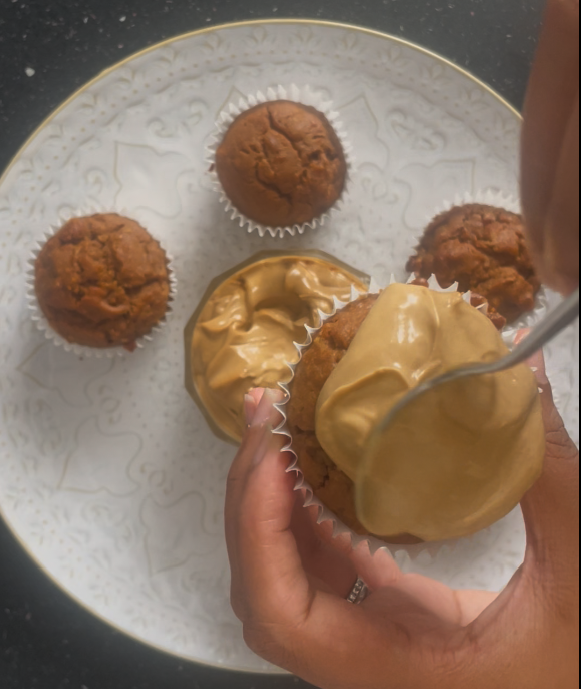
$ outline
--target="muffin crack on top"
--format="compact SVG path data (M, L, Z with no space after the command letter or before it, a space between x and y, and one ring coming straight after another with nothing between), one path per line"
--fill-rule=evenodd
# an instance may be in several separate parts
M237 210L252 220L271 227L285 227L304 224L318 218L332 207L343 193L347 171L347 165L339 137L325 116L312 107L288 101L276 101L259 105L241 114L230 127L216 153L216 170L225 193Z
M138 223L114 214L100 214L88 217L72 219L55 235L46 242L35 263L35 289L40 307L52 327L69 342L91 347L123 346L129 349L134 349L136 339L149 333L165 317L170 293L170 283L167 257L160 245Z
M277 132L287 140L290 145L295 151L304 168L302 175L303 179L308 174L310 163L317 161L324 157L330 162L335 161L338 157L337 153L330 147L324 144L329 142L327 138L321 134L313 133L309 141L314 144L319 142L320 148L309 152L305 150L305 145L300 145L302 139L297 137L298 144L293 138L293 133L292 126L290 128L285 128L282 123L277 122L275 114L270 106L267 109L271 129Z
M283 127L276 122L275 116L272 110L272 107L267 106L267 112L271 129L281 135L288 142L291 147L297 154L297 155L303 164L304 165L300 148L293 140L287 131L285 131Z
M526 243L522 218L518 215L498 208L480 204L469 204L443 213L434 219L427 229L414 256L409 259L407 269L421 278L428 278L434 273L442 287L446 288L458 281L460 291L472 291L484 297L488 303L492 314L498 314L508 322L513 322L525 313L534 310L535 298L541 287Z
M291 206L292 204L292 194L283 191L276 183L276 171L271 162L267 149L265 140L263 138L260 142L260 149L261 147L263 157L258 160L255 165L255 174L257 183L272 191ZM270 176L272 181L268 181L261 176L261 166L266 166L269 168Z

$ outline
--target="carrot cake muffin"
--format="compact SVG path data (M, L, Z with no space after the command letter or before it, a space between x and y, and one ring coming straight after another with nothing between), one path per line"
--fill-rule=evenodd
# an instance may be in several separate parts
M433 273L445 289L457 281L461 292L471 290L479 294L488 302L491 316L498 328L513 322L525 313L533 310L541 284L535 272L532 260L526 245L522 218L518 215L501 209L479 204L472 204L452 209L436 217L428 227L414 255L409 260L406 268L420 278L429 278Z
M405 410L371 455L367 452L370 434L401 397L421 382L458 366L499 357L508 352L497 330L484 315L465 302L460 293L437 293L420 286L395 284L378 295L363 296L325 322L297 366L287 410L288 423L300 469L319 500L357 534L374 534L388 542L436 541L467 536L494 523L514 508L541 472L544 453L544 437L539 396L533 373L524 365L500 374L476 378L435 390Z
M342 195L346 180L347 166L343 148L335 131L325 116L314 108L289 101L275 101L259 105L241 114L230 127L219 147L216 156L216 171L226 195L237 210L251 220L269 227L289 227L310 222L328 211Z
M35 291L40 308L53 329L68 342L95 348L107 348L121 346L131 351L135 348L137 339L150 333L166 315L170 293L170 283L167 257L160 245L148 232L135 221L113 214L99 214L70 220L43 246L35 262Z

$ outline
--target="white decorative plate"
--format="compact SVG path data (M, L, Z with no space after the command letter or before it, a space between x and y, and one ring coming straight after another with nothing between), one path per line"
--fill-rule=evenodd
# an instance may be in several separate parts
M85 607L135 638L183 657L218 666L249 671L275 671L245 649L240 626L229 609L229 581L222 517L225 482L234 449L215 439L184 387L183 329L210 280L260 249L318 247L384 281L393 272L402 280L405 261L431 212L454 194L490 190L517 194L517 153L520 124L517 114L483 85L445 61L396 39L351 27L290 21L239 25L196 33L154 48L115 67L76 94L30 139L0 183L0 506L7 523L43 569ZM334 101L356 150L357 164L352 193L344 211L323 230L283 240L246 235L224 215L205 168L204 153L218 113L235 95L293 83L310 86ZM146 349L114 360L80 359L45 341L31 321L26 306L26 266L31 251L48 226L88 205L121 210L141 221L162 239L174 258L180 292L168 326ZM469 551L449 553L432 574L454 585L497 589L504 585L521 561L524 544L521 515L516 514L511 529L484 534ZM572 432L578 429L578 368L573 366L579 331L571 329L549 348L549 368L560 407ZM423 572L422 558L405 566Z

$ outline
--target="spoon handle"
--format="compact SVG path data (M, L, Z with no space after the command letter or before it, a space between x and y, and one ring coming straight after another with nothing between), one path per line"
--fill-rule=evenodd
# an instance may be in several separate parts
M575 292L547 315L515 349L499 363L504 365L497 370L505 370L525 361L579 317L580 310L579 301L579 287Z
M448 372L437 378L425 382L425 387L422 385L417 388L419 394L439 385L457 379L478 375L491 374L507 370L514 367L528 359L579 317L580 310L579 303L579 288L573 294L551 311L511 353L496 361L479 364L468 365Z
M435 378L425 381L405 395L379 423L372 433L369 442L372 445L392 422L402 409L419 397L436 387L457 380L473 376L496 373L510 369L525 361L579 317L579 288L574 293L548 314L515 349L511 353L497 361L464 366L447 372Z

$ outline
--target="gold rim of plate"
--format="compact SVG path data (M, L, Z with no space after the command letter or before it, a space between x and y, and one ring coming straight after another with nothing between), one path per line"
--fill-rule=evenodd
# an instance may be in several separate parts
M175 36L132 54L99 74L73 93L38 126L19 149L0 176L0 186L5 182L8 175L25 150L50 123L77 98L104 78L136 59L165 47L193 37L228 29L265 25L306 25L349 30L388 40L433 58L439 62L445 64L477 85L492 96L520 120L523 118L517 109L491 87L462 67L437 53L405 39L386 33L351 24L321 20L297 19L266 19L236 22L217 25ZM92 608L73 593L59 580L43 568L44 573L51 582L83 609L107 625L131 639L154 649L163 654L205 667L230 672L271 676L288 673L267 671L255 671L244 668L228 667L200 660L171 651L143 639L111 621L97 610ZM39 563L34 553L6 517L0 503L0 516L16 540L33 561ZM286 252L291 255L300 255L300 251ZM255 256L248 264L255 261ZM236 269L241 269L242 263Z
M0 186L3 184L8 174L22 153L41 131L76 98L102 79L135 59L153 52L161 48L192 37L227 29L257 25L276 25L293 24L340 28L386 39L412 49L422 54L430 56L447 65L475 83L491 95L515 115L518 119L522 121L522 114L506 99L485 82L451 60L437 53L405 39L386 33L360 26L344 23L321 20L297 19L265 19L263 20L252 20L222 24L190 32L172 37L140 51L134 53L101 72L77 90L50 114L33 132L19 149L7 166L0 177Z

